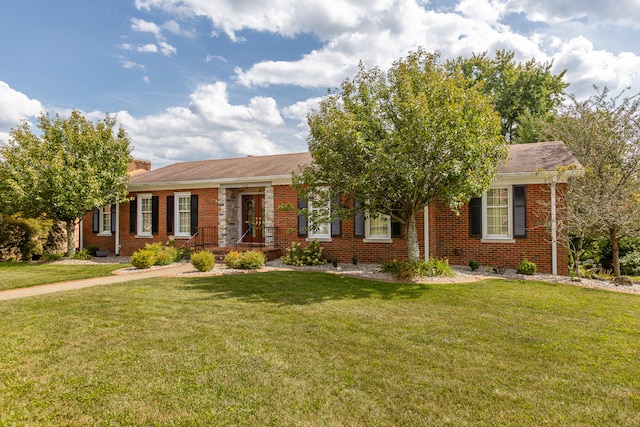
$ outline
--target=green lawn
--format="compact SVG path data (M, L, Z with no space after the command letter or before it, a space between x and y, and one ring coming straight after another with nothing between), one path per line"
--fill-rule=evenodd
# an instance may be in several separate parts
M106 276L110 275L112 271L129 266L131 264L91 264L73 265L51 264L47 263L39 264L32 264L20 262L0 262L0 290L27 287L58 282L63 281L95 277Z
M230 276L153 279L1 302L0 310L0 425L236 425L427 426L562 425L636 426L640 424L640 296L538 282L493 280L466 284L423 285L377 282L320 273L273 272Z

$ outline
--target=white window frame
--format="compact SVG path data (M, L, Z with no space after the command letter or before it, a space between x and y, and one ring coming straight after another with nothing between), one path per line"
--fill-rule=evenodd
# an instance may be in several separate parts
M179 193L174 193L174 204L175 202L174 211L174 237L191 237L191 206L191 192L181 192ZM188 212L189 218L189 230L185 232L186 231L180 231L180 216L181 212ZM181 198L188 198L189 202L189 211L179 211L180 201Z
M307 240L331 241L331 231L332 225L330 220L331 210L331 201L329 200L324 204L314 203L314 198L313 196L309 199L307 208L310 214L316 211L326 210L327 214L327 222L322 222L317 225L317 228L312 222L312 215L309 216L308 236ZM325 188L320 188L318 191L324 192L329 191ZM320 231L324 228L324 232Z
M513 235L513 202L512 185L504 185L502 186L491 186L489 190L484 192L482 198L482 219L483 241L508 241L515 242ZM489 211L492 207L488 206L488 194L490 190L507 190L507 234L489 234L488 230L489 228Z
M388 243L392 242L391 235L391 219L390 215L379 215L378 218L382 218L386 219L387 225L385 234L372 234L371 229L372 224L372 220L374 220L373 215L369 215L369 213L366 213L365 226L365 242L375 242L379 243L384 242Z
M153 224L152 226L153 217L152 194L138 194L137 201L137 236L144 237L151 237L153 230ZM148 231L144 231L143 223L144 223L143 213L142 209L143 205L143 200L148 200L150 208L149 212L149 219L150 223Z
M100 209L99 214L99 231L98 236L112 236L111 223L112 223L111 218L112 217L111 210L111 205L106 205ZM108 229L105 225L105 221L108 225Z

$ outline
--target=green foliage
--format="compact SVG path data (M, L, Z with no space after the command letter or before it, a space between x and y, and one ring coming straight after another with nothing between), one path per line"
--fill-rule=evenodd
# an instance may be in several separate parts
M266 261L266 257L264 253L260 251L255 251L251 250L241 254L240 261L240 269L248 269L252 270L260 268L264 265Z
M476 271L479 269L480 265L481 264L477 261L472 259L472 260L469 261L469 267L470 267L472 271Z
M152 267L156 262L155 258L155 254L153 250L147 249L141 249L133 253L131 257L131 262L134 267L141 269L146 269Z
M409 280L418 277L454 276L454 272L446 259L442 260L434 258L429 258L428 260L406 261L397 261L397 260L382 262L381 267L383 272L392 274L401 280Z
M640 276L640 251L635 251L625 254L620 260L620 265L622 274L636 276Z
M74 255L74 259L81 260L89 260L93 258L93 256L89 253L88 249L81 249L83 250L76 251Z
M452 72L462 72L471 87L479 87L482 92L491 98L492 104L501 117L502 128L501 132L510 143L525 143L546 140L543 123L549 122L554 118L556 110L562 105L564 89L570 84L563 82L566 69L556 75L551 73L553 62L538 63L534 58L524 63L514 62L515 52L503 50L497 51L494 58L489 57L486 52L474 55L470 58L459 58L447 62L447 68Z
M228 268L239 269L257 269L263 266L266 261L266 256L261 251L249 251L245 252L231 251L225 256L224 262Z
M97 252L99 249L100 248L96 245L90 245L85 248L85 250L93 257L95 257Z
M9 257L26 261L30 260L34 257L43 255L44 249L44 245L47 241L47 237L52 226L53 221L42 218L31 219L29 218L24 218L19 215L0 215L0 259Z
M281 259L284 264L296 266L312 266L325 264L326 260L322 256L323 249L317 240L313 240L304 248L300 243L292 242L291 246L286 250L287 252Z
M46 252L48 253L43 254L41 260L45 262L51 262L60 260L60 259L64 258L64 254L60 253L52 252Z
M337 195L346 194L361 202L360 210L389 215L406 225L409 259L419 259L415 219L424 206L436 202L441 202L455 209L487 188L497 172L498 165L507 157L507 145L500 133L500 121L488 97L482 94L478 88L469 86L461 72L448 72L438 61L438 56L419 49L394 63L386 73L377 68L366 70L362 63L356 76L343 82L339 93L331 93L321 101L319 107L307 116L310 129L309 148L313 161L293 177L294 188L304 200L316 195L318 183L327 188L320 196L319 204L335 199ZM337 205L331 214L346 217L354 214L356 208Z
M239 269L240 267L241 253L237 251L233 250L232 250L225 256L224 261L227 268L235 269Z
M3 192L7 192L5 210L22 213L28 217L37 217L45 213L48 218L67 222L68 256L74 251L74 224L89 210L126 200L128 181L127 169L131 159L129 140L123 128L114 132L115 118L108 115L104 119L95 124L85 119L79 111L74 110L68 118L52 117L47 114L39 115L37 127L41 130L37 135L33 133L28 122L24 121L10 132L9 142L0 143L0 156L3 160L0 173L3 178Z
M517 271L518 274L531 275L535 274L537 270L537 267L535 263L528 260L526 256L524 256L518 266Z
M191 264L200 272L205 272L209 271L213 269L215 265L215 255L211 252L206 250L202 250L192 254L190 260Z
M154 260L154 265L168 265L174 262L176 262L182 259L182 254L180 250L174 246L163 246L163 244L159 242L154 243L145 245L145 249L150 251L153 253L155 261Z

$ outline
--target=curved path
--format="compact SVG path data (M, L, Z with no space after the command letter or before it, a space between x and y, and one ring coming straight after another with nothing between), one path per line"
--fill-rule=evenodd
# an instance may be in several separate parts
M94 286L105 285L155 277L163 277L172 276L194 270L193 266L188 263L182 263L161 268L146 270L138 272L91 278L68 281L22 288L11 289L0 291L0 300L8 300L63 291L79 289Z

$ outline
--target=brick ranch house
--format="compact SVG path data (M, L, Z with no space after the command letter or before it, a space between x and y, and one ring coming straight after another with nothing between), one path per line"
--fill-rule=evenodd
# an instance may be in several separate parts
M166 242L171 235L180 244L210 248L222 252L238 248L259 247L277 256L294 242L304 243L317 238L322 244L326 257L337 258L339 262L351 262L354 256L359 262L370 263L407 258L406 232L401 225L381 216L369 218L365 215L341 219L309 229L305 218L298 215L298 208L316 208L299 199L291 184L291 172L312 161L309 153L287 154L177 163L151 171L148 163L138 161L132 167L129 188L131 201L88 212L81 226L81 246L95 245L113 254L128 255L152 242ZM542 224L550 224L552 219L560 220L562 201L566 180L555 180L557 168L581 165L561 141L510 146L509 160L501 168L489 190L463 207L458 216L444 205L427 206L417 222L421 257L447 258L452 265L467 265L472 258L485 266L515 268L524 256L536 263L539 272L568 275L568 251L558 235Z

